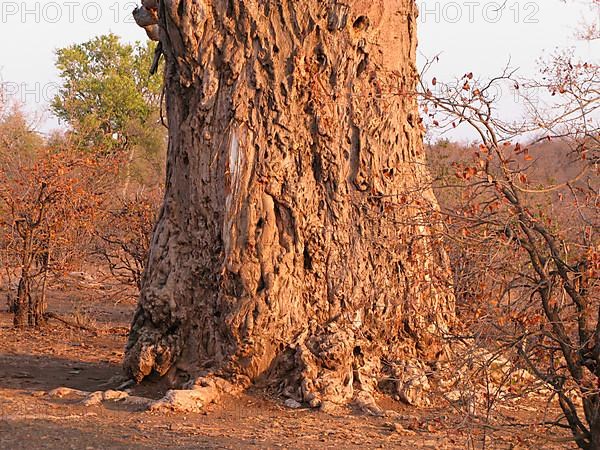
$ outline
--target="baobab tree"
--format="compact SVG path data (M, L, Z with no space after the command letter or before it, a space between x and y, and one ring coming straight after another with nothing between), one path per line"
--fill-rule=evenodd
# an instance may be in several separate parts
M431 220L438 210L425 163L421 126L416 99L416 6L413 0L339 1L163 0L145 2L133 15L150 37L158 38L165 60L164 84L169 138L165 200L155 229L139 303L132 325L124 365L129 374L138 382L150 375L220 376L241 384L262 379L277 385L286 396L316 407L327 402L343 404L359 396L368 396L386 379L401 379L409 361L434 362L444 349L441 337L453 323L454 305L447 259Z

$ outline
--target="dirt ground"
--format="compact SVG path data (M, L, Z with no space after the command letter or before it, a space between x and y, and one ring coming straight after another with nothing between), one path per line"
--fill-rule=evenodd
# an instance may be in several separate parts
M359 449L382 448L413 449L466 449L470 448L517 449L574 448L573 444L556 442L569 436L531 424L538 422L545 405L525 404L514 410L502 411L509 426L485 426L461 414L449 405L424 409L413 408L391 400L382 400L382 406L397 413L394 417L369 417L351 410L335 415L307 409L294 410L286 408L280 400L260 391L249 391L240 398L227 399L224 403L208 407L204 414L152 413L114 402L88 407L82 405L80 399L59 399L48 397L47 392L58 387L68 387L88 391L104 390L118 386L123 381L120 367L129 321L135 305L133 300L115 302L107 292L72 287L53 291L49 301L49 310L88 326L89 330L83 330L52 320L41 331L17 332L12 327L12 319L3 304L0 314L0 449L168 449L277 449ZM134 387L134 394L158 399L164 392L164 387L150 384Z

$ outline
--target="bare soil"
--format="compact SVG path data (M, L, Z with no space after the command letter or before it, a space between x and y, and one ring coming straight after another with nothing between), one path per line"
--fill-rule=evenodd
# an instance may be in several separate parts
M526 403L506 412L505 420L514 423L508 427L489 427L462 415L449 405L423 409L416 409L388 399L381 399L381 406L399 413L394 419L370 417L350 409L334 415L307 409L292 410L285 407L282 400L263 391L251 390L239 398L232 398L207 408L204 414L151 413L113 402L91 407L82 406L80 399L59 399L48 397L47 392L58 387L68 387L88 391L107 390L123 383L121 365L129 321L135 305L132 300L115 303L106 292L71 287L70 289L53 290L50 299L50 311L87 325L97 331L83 330L52 320L41 330L23 332L12 329L12 318L4 308L0 315L0 449L157 449L168 448L191 449L299 448L306 449L363 449L370 448L433 449L491 448L508 449L573 448L572 444L555 442L569 436L528 424L535 423L547 405ZM167 388L161 383L150 383L133 388L134 395L159 398Z

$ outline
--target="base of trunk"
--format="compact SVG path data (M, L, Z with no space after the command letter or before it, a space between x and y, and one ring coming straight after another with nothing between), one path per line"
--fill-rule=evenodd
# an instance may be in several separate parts
M177 340L170 340L161 335L158 346L154 335L147 341L138 336L134 346L128 349L125 364L127 373L138 382L150 375L155 374L168 377L173 387L189 387L197 380L203 380L207 377L217 377L243 389L254 383L259 386L267 387L288 399L314 408L355 403L368 412L375 414L378 410L372 399L376 392L384 393L413 406L428 406L430 386L427 376L432 370L425 361L438 362L447 356L440 336L423 336L423 340L429 343L427 354L406 344L413 340L400 336L388 341L388 345L384 347L361 335L360 330L343 329L335 324L330 324L317 331L301 333L292 344L283 348L273 359L269 367L257 376L251 378L240 363L240 358L235 358L212 367L208 364L199 364L181 357L177 358ZM401 352L408 357L403 359L392 359Z
M182 379L211 375L234 381L242 378L274 386L288 398L316 407L328 403L343 404L385 388L415 404L426 401L412 379L422 379L428 362L441 358L443 337L454 320L454 308L448 259L442 248L434 221L438 208L426 166L416 95L416 3L412 0L333 2L302 0L280 2L169 0L158 2L157 19L165 62L165 95L169 129L169 143L165 200L154 234L138 307L126 352L125 369L137 382L152 374L163 376L174 370Z
M9 306L9 310L13 313L13 323L16 328L37 327L41 326L44 322L44 315L46 307L43 293L39 298L33 291L32 286L32 280L26 277L22 277L19 282L16 295Z

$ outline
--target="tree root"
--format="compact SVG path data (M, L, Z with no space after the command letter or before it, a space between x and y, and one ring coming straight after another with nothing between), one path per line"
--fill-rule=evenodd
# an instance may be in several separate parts
M276 386L294 408L298 404L320 409L326 412L334 412L347 405L353 406L365 414L376 416L384 416L384 411L378 406L375 400L378 394L385 394L397 400L413 406L429 406L432 388L428 377L432 372L431 368L416 358L394 360L384 357L385 353L381 346L374 345L354 330L331 324L323 328L310 331L298 337L294 346L288 354L280 358L269 377L280 383ZM388 355L401 352L388 351Z
M116 390L97 391L93 392L85 391L64 387L60 387L48 392L47 395L52 398L79 398L82 405L90 407L91 406L100 406L105 401L115 401L123 404L141 407L146 410L154 400L144 397L132 396L128 393L124 391Z
M54 319L70 327L87 331L91 332L95 332L98 330L94 327L92 327L81 324L63 317L55 313L51 312L44 313L44 320Z
M135 406L151 412L201 412L209 405L217 402L225 395L238 396L244 388L214 376L208 376L199 378L186 384L182 390L169 390L160 400L154 400L146 397L132 396L128 392L119 390L112 390L89 392L63 387L59 387L47 393L50 398L79 398L82 405L90 407L99 406L108 401L117 402L121 404Z
M372 394L366 391L359 391L356 395L353 404L355 406L362 412L365 414L370 415L377 417L381 417L385 416L384 410L378 406Z
M162 399L152 403L149 407L149 411L155 412L168 411L196 413L204 410L206 406L217 402L220 398L221 394L219 390L216 386L206 386L198 389L190 390L169 390Z
M242 386L232 384L224 379L214 376L207 376L205 377L200 377L185 384L181 390L174 389L167 392L164 397L152 403L149 407L149 411L201 412L208 405L219 402L223 395L227 395L238 396L243 390Z
M96 333L107 333L118 334L123 335L128 333L128 329L121 327L108 328L108 329L101 328L85 325L61 316L55 313L51 312L46 312L43 316L45 321L48 321L49 319L53 319L63 324L73 328Z

